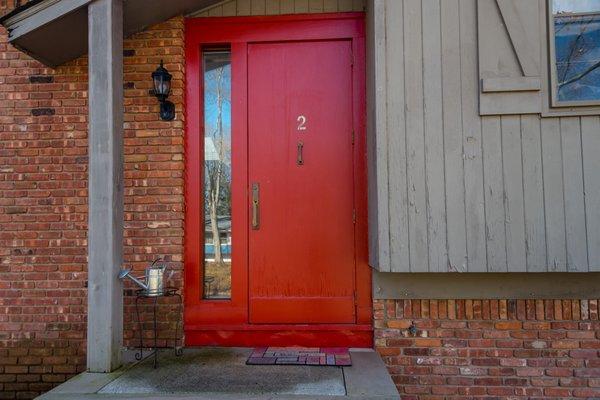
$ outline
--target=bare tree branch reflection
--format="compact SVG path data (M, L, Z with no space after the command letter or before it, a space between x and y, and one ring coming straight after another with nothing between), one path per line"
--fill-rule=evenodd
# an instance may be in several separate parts
M556 57L557 90L560 100L577 100L600 99L600 82L588 76L600 68L600 13L598 9L593 11L576 13L564 11L554 14L554 26Z

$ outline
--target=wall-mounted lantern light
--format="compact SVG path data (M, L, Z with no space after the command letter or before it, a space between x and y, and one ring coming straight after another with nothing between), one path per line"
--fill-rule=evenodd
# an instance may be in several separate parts
M167 100L171 89L171 80L172 76L163 65L163 60L161 60L160 65L152 74L154 89L154 93L160 103L160 117L162 120L169 121L173 120L175 116L175 107L173 103Z

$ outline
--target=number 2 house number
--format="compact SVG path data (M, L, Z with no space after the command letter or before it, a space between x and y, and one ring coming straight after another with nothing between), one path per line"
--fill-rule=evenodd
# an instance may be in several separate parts
M305 131L306 129L306 117L303 115L301 115L297 117L297 120L298 124L297 129L299 131Z

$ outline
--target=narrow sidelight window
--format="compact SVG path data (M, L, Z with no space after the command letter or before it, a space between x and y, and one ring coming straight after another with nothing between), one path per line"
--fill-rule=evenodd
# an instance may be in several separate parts
M231 152L231 54L229 50L212 50L203 52L204 90L204 247L203 299L231 299L232 224L231 189L232 185Z
M554 65L552 67L553 97L555 105L585 105L600 104L600 0L549 0L552 7L550 32L552 40Z

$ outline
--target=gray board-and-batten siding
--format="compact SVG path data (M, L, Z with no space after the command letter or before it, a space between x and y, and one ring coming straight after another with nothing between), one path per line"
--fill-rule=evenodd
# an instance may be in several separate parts
M480 86L478 39L478 0L372 0L367 2L368 62L369 178L370 264L381 272L577 272L600 271L600 116L586 116L544 117L539 114L479 115Z

